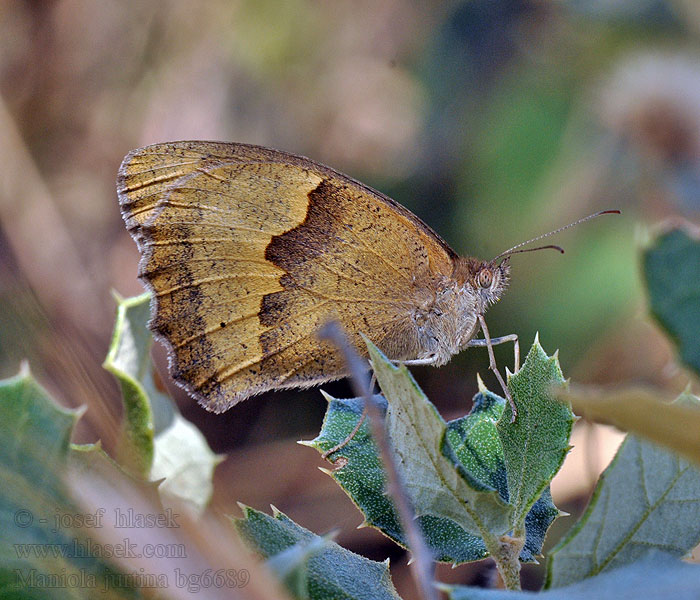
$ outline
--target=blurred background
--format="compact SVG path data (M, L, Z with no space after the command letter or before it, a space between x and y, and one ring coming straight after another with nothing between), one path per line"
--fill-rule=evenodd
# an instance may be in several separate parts
M247 0L120 2L2 0L0 4L0 377L12 376L25 358L38 378L65 406L88 405L77 432L77 442L102 438L109 449L120 419L119 387L101 367L109 343L115 307L112 289L124 296L142 293L136 274L139 255L120 218L114 184L120 160L130 149L159 141L194 139L239 141L275 147L314 158L385 192L423 218L458 252L487 259L517 243L601 209L620 208L623 216L602 218L552 238L567 251L514 256L511 289L486 316L492 336L517 333L526 352L537 331L548 354L558 349L564 374L577 383L648 383L678 392L689 380L675 365L671 347L647 315L637 251L658 221L681 217L697 221L700 214L700 4L695 0L474 0L462 2ZM215 451L230 454L216 472L217 501L233 513L235 499L265 511L269 502L315 533L340 529L340 543L373 559L391 558L396 586L406 598L405 553L371 529L355 530L362 517L329 478L315 468L323 464L316 453L293 442L316 436L326 404L317 390L268 394L216 416L204 411L168 382L161 348L155 348L155 360L185 415L201 427ZM576 516L621 436L580 422L574 434L575 448L552 488L556 503ZM476 372L497 392L484 350L471 349L440 369L414 369L417 380L447 420L466 413L476 389ZM474 584L488 576L481 564L440 571L442 580ZM498 348L499 365L512 367L512 347ZM550 536L549 545L574 521L562 518ZM342 382L325 388L339 397L350 393ZM536 588L539 574L533 569L525 585Z

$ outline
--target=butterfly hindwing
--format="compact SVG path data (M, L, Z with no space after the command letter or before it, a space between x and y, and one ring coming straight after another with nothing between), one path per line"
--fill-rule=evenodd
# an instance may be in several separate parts
M154 295L151 328L170 348L172 376L210 410L221 411L254 394L281 387L304 387L344 375L343 361L334 348L316 338L316 330L330 319L338 319L358 351L363 348L359 333L364 332L393 358L411 358L411 305L421 301L425 280L452 274L454 254L436 234L403 207L346 176L301 157L254 146L204 142L180 142L151 146L129 153L121 166L118 185L122 214L143 255L139 273Z

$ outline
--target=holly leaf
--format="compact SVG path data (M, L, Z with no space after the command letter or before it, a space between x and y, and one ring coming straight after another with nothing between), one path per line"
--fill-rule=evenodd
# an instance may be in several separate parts
M445 439L454 455L455 464L459 465L473 476L497 489L502 499L507 502L510 494L504 453L498 428L506 403L505 399L487 390L479 378L480 392L474 397L472 409L468 415L448 423ZM547 485L540 497L532 506L525 519L526 540L520 555L521 562L537 562L535 557L540 555L546 534L551 524L561 514L554 504Z
M499 536L508 532L511 508L503 501L495 488L480 481L465 469L456 466L452 458L443 453L447 425L434 406L422 392L404 365L396 367L372 344L368 343L370 358L379 385L388 402L385 423L399 469L402 482L417 516L432 516L448 518L470 534L483 536L484 531Z
M422 532L435 560L456 563L477 560L488 556L484 535L503 535L514 528L513 511L507 500L513 495L509 487L508 470L498 423L504 412L505 400L485 389L481 383L469 415L448 423L444 422L404 368L396 368L377 351L371 349L373 362L383 391L390 395L389 403L381 395L373 398L386 414L386 421L402 478L408 490ZM385 493L385 473L367 424L363 423L350 442L332 455L337 468L326 472L337 481L365 516L365 524L375 527L401 545L407 545L394 505ZM340 400L326 396L330 403L320 435L308 444L323 453L344 441L356 425L362 413L363 399ZM546 531L559 513L552 502L546 481L530 504L528 513L523 518L526 541L520 556L521 561L531 562L540 554ZM546 372L552 362L541 350L530 354L527 374L542 374L531 364L538 361ZM539 377L539 386L522 386L517 391L524 403L524 393L548 388L552 378ZM566 416L560 422L560 431L570 431L572 415L558 411ZM475 520L470 513L475 505L480 508ZM540 401L541 410L549 410L549 404ZM542 446L530 441L531 447L537 450Z
M508 486L508 501L513 505L512 526L516 531L521 527L528 513L560 468L570 448L569 440L575 418L568 404L560 401L552 394L552 387L564 385L564 379L556 356L548 357L536 338L521 369L516 374L509 377L508 384L518 412L516 420L511 423L511 410L507 408L498 423L498 432L502 443Z
M407 548L407 541L401 527L398 514L391 500L385 493L386 477L377 448L370 435L366 419L351 441L332 456L339 468L324 471L332 477L350 497L364 516L364 525L374 527L402 546ZM416 518L435 560L457 564L482 559L488 555L482 538L466 531L451 519L434 515L423 515ZM322 453L334 447L347 438L361 417L364 402L361 398L347 399L336 399L324 394L329 403L322 430L317 438L310 442L303 442ZM381 396L373 396L382 411L386 412L386 400Z
M76 517L90 519L72 500L63 482L71 459L70 439L73 428L83 411L60 408L38 384L25 366L18 376L0 382L0 530L4 531L0 545L0 588L3 598L46 598L50 588L51 598L61 599L82 597L88 588L100 589L99 596L106 598L133 598L141 596L125 575L105 560L83 549L90 530L89 520L81 527Z
M375 562L347 550L332 541L323 538L302 527L275 509L273 517L241 504L245 517L233 520L235 528L245 543L267 560L267 565L275 571L295 598L309 598L313 600L400 600L392 584L387 562Z

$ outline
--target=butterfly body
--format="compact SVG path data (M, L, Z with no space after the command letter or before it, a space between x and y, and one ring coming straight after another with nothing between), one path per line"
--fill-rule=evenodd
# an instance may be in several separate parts
M458 256L435 232L398 203L348 177L305 158L257 146L208 142L174 142L133 150L122 162L117 183L122 215L142 254L139 275L153 294L151 329L168 346L172 377L209 409L219 412L248 397L270 389L310 386L346 375L344 361L335 348L317 338L316 331L330 319L340 321L355 349L364 354L363 333L393 360L422 360L440 366L466 346L479 330L478 316L505 291L508 275L508 260L497 264Z
M495 269L494 283L486 288L480 286L474 277L483 269L494 269L488 262L472 259L456 258L453 274L449 277L441 277L429 283L421 282L417 288L414 302L407 310L410 315L410 326L403 327L399 344L388 351L388 355L403 360L428 360L436 367L448 363L452 356L463 350L479 331L477 316L484 313L488 306L499 299L507 284L508 264Z

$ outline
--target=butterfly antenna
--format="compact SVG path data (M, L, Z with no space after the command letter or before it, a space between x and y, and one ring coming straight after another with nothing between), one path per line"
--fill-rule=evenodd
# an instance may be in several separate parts
M531 243L578 225L594 218L607 214L621 214L620 210L615 209L611 210L603 210L587 216L569 224L533 238L524 242L518 244L496 256L491 262L493 263L500 258L508 256L512 254L551 248L559 251L562 253L564 252L562 248L558 246L552 245L543 246L524 250L518 250L522 247Z
M510 255L520 253L532 252L547 249L553 249L563 254L565 249L557 245L545 245L533 248L513 249L509 252L499 255L494 261L496 260L505 254Z

